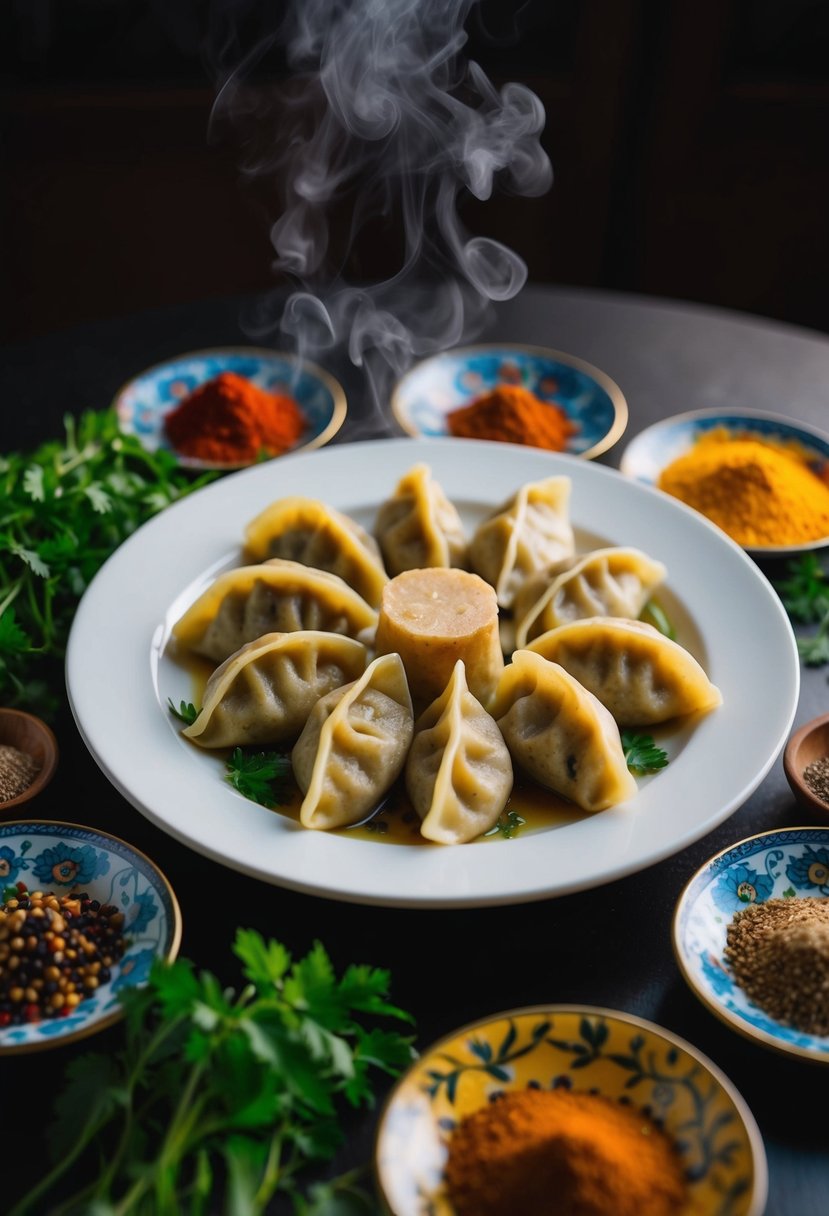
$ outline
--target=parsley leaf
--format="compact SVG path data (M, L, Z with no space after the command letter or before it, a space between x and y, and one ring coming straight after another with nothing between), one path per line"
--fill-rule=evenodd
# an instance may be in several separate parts
M44 443L31 453L5 453L0 460L0 646L5 659L0 669L0 704L19 705L50 718L57 702L50 688L63 687L62 670L65 647L80 597L111 552L158 510L218 476L214 472L195 477L179 468L174 457L167 451L148 452L137 437L121 433L116 412L112 408L64 418L65 437Z
M240 793L251 800L269 808L283 804L287 798L287 780L291 772L290 759L286 754L275 752L246 753L237 746L226 764L228 782Z
M821 666L829 662L829 580L816 554L808 553L788 564L788 578L775 583L775 587L792 622L819 626L812 636L796 638L798 651L803 662L808 666Z
M176 708L172 700L168 697L168 706L171 713L178 719L190 725L197 719L199 712L192 703L181 701L179 709Z
M667 754L664 750L657 747L652 736L626 730L621 733L621 740L627 766L633 772L642 775L658 771L663 768L669 763Z
M226 987L210 972L198 972L187 959L154 963L146 984L118 994L126 1013L121 1049L81 1055L69 1063L54 1107L59 1121L52 1138L54 1168L44 1169L25 1196L6 1209L10 1216L26 1216L34 1211L156 1213L224 1211L263 1216L277 1194L289 1201L297 1214L332 1216L374 1211L371 1199L358 1185L358 1170L323 1182L307 1177L314 1162L329 1161L342 1143L341 1113L346 1106L373 1103L375 1074L398 1075L413 1059L412 1040L392 1029L359 1021L365 999L386 1016L411 1020L388 1001L389 973L360 965L348 968L341 979L320 942L305 957L293 962L285 946L248 929L238 929L233 947L247 981L240 991Z
M774 584L792 621L807 624L821 623L829 614L829 581L815 553L807 553L788 564L788 577Z
M500 835L507 839L513 838L527 821L515 811L511 810L505 814L503 812L494 826L482 835L486 837Z

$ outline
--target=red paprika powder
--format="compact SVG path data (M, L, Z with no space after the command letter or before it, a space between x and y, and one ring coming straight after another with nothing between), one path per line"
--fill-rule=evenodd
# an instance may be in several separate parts
M268 456L278 455L292 448L305 430L307 423L296 401L290 395L273 393L232 372L224 372L200 386L179 403L165 418L166 433L175 450L180 454L216 463L239 464L255 461L262 453Z
M568 438L577 428L561 407L554 403L542 400L523 386L504 384L479 397L468 405L451 411L447 416L448 430L452 436L486 439L534 446L560 452L566 448Z

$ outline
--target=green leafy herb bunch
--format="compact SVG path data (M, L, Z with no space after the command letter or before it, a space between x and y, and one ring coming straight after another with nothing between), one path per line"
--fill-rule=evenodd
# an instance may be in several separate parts
M154 964L147 985L120 994L125 1008L125 1047L117 1054L87 1053L71 1061L56 1106L56 1121L50 1141L56 1165L13 1207L7 1216L257 1216L279 1195L297 1216L349 1216L374 1210L352 1172L325 1182L309 1182L313 1164L331 1160L343 1139L342 1110L373 1102L372 1073L399 1074L413 1059L412 1039L380 1025L364 1025L364 1018L413 1019L388 1001L389 972L353 964L338 978L323 946L318 941L304 958L294 962L284 946L251 930L239 929L233 947L247 982L240 991L224 989L214 974L197 972L187 960Z
M54 688L62 686L62 661L73 617L82 594L101 565L132 532L161 509L215 477L211 472L195 478L182 471L169 451L147 452L136 437L121 433L114 410L87 411L78 419L64 418L65 438L44 443L31 454L0 454L0 704L15 705L51 716L57 704Z

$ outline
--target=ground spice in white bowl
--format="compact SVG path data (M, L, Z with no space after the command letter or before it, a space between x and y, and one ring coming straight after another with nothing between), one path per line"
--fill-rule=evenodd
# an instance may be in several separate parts
M829 1035L829 900L811 897L780 899L750 905L736 913L727 930L725 957L737 982L756 1005L773 1018L806 1034Z
M40 770L40 765L31 755L11 745L0 745L0 803L6 802L18 797L31 785Z

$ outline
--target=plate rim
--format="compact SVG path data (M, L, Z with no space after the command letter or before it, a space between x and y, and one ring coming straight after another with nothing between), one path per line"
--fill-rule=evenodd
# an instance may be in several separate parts
M183 936L183 920L180 905L174 889L164 870L145 852L130 842L106 830L72 821L28 817L24 819L4 821L0 823L0 843L12 828L23 829L35 825L51 828L69 828L89 833L105 841L111 841L121 845L129 852L146 862L166 890L172 910L171 936L170 945L163 956L165 962L172 963L178 957ZM32 1054L80 1041L111 1027L124 1018L125 1010L120 1005L92 1024L74 1029L63 1035L56 1034L34 1042L4 1045L0 1039L0 1056Z
M677 853L722 822L749 798L768 772L784 744L796 711L800 681L800 668L792 627L764 575L736 544L685 505L673 501L669 513L682 516L680 533L691 527L709 532L716 557L740 567L743 590L763 590L764 620L781 645L778 674L792 700L777 703L762 765L754 769L754 756L723 805L716 784L709 794L716 804L716 815L681 822L681 833L660 831L656 848L645 845L636 819L610 810L612 837L620 851L610 866L605 847L598 872L586 859L569 879L545 880L538 867L512 867L508 883L491 881L492 862L471 870L456 850L440 851L441 859L425 864L398 861L377 868L377 850L382 848L387 859L408 854L413 846L391 846L375 842L359 841L364 853L357 866L348 850L358 842L330 837L324 845L316 838L330 834L303 832L301 844L290 840L285 825L271 837L262 817L273 814L246 802L242 814L252 837L274 841L265 856L239 856L239 847L227 848L227 825L217 823L226 804L217 785L219 800L195 837L193 822L177 807L171 813L171 788L183 780L179 754L166 745L170 727L159 712L158 690L151 673L153 640L163 633L162 619L171 611L172 600L190 581L203 576L220 549L223 568L238 551L242 512L253 514L252 501L270 499L268 463L235 473L180 500L137 530L99 570L77 611L67 647L66 674L69 703L80 733L97 763L126 800L175 839L215 861L256 878L308 894L367 905L436 908L511 905L555 897L598 886L643 869ZM152 606L153 621L146 620L147 606L135 608L118 587L117 609L128 603L128 614L138 612L142 641L138 653L123 658L127 676L140 680L139 693L128 700L122 738L136 725L155 746L164 738L164 748L154 767L143 765L139 790L134 790L132 759L125 780L112 770L110 759L121 770L125 745L109 742L112 732L102 724L100 705L86 677L83 634L92 657L92 674L108 681L112 671L100 670L101 648L93 609L96 587L114 595L119 572L134 578L132 555L136 546L153 546L157 535L169 537L170 517L190 520L206 494L217 495L220 507L244 499L231 520L226 510L202 557L192 559L187 578L179 569L166 571L167 586L160 589L157 569L150 593L172 597ZM595 491L595 482L613 482L638 530L647 525L638 498L657 494L653 489L629 482L614 469L537 449L519 448L504 472L503 444L481 440L392 438L339 446L308 456L297 454L291 467L294 477L306 476L310 460L319 484L325 476L348 483L348 494L352 494L349 470L368 453L378 472L371 475L390 479L420 458L436 462L441 477L461 448L467 454L477 447L505 485L570 471L576 479ZM568 843L568 851L595 844L593 817L578 819L579 839ZM183 554L191 554L192 544L183 532L172 538ZM601 511L605 496L590 494L590 509ZM239 478L249 479L250 487L242 497L236 490ZM669 520L661 527L673 536L678 522ZM396 451L385 463L379 445ZM348 497L344 490L329 501L340 505ZM373 884L365 881L366 872L382 875ZM631 833L636 838L632 850L623 847ZM701 548L710 561L712 549L706 544ZM160 811L146 802L164 801ZM372 491L370 501L376 510L377 491ZM454 493L471 493L465 484ZM402 874L408 882L398 886Z
M448 355L468 355L500 350L542 355L583 372L595 380L609 396L613 406L613 420L606 434L590 448L582 452L569 454L579 459L590 460L607 451L619 441L627 428L629 417L629 409L625 395L619 385L606 373L591 363L577 356L537 344L525 344L514 342L497 342L467 344L430 355L420 360L407 370L395 383L390 399L390 407L396 421L407 434L417 439L438 438L425 436L408 420L408 416L402 409L400 398L403 387L423 367Z
M704 992L697 982L688 965L680 936L680 923L691 889L704 875L707 869L729 853L753 841L786 833L819 832L829 838L829 826L801 824L790 827L785 826L754 833L735 841L710 857L697 868L684 885L675 903L671 924L671 943L675 962L688 988L704 1007L715 1016L717 1020L749 1041L760 1044L778 1054L790 1058L794 1056L817 1067L829 1065L829 1052L819 1054L811 1049L801 1047L795 1044L787 1045L778 1038L738 1017Z
M457 1038L506 1019L556 1013L605 1017L649 1032L678 1047L700 1063L713 1076L735 1105L747 1134L753 1169L753 1183L752 1204L744 1216L763 1216L768 1196L768 1161L763 1137L756 1119L748 1103L733 1081L708 1055L682 1036L658 1023L623 1010L574 1002L564 1002L521 1006L477 1018L456 1028L430 1043L394 1082L379 1111L372 1144L372 1171L381 1200L389 1216L395 1216L381 1182L379 1166L380 1141L389 1111L414 1069Z
M307 442L269 459L275 459L301 452L308 452L325 446L342 428L348 412L347 396L343 386L332 373L318 364L296 353L264 347L236 344L234 345L205 347L171 356L147 367L130 377L120 385L111 397L109 408L115 411L120 431L133 436L142 442L136 431L122 428L118 408L121 398L135 383L180 361L224 355L245 355L262 359L280 359L306 369L326 387L332 398L332 414L322 431ZM179 454L173 447L164 447L182 468L231 472L251 467L251 461L244 464L215 462Z

